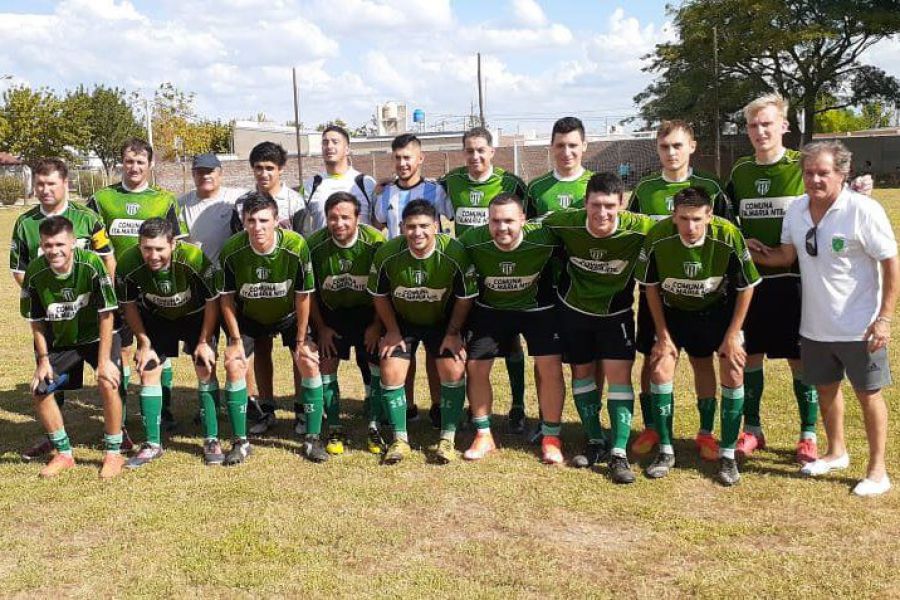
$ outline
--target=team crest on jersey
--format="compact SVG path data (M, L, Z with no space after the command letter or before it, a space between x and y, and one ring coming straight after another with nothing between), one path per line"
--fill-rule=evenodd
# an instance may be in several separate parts
M700 272L702 268L702 263L698 262L683 262L683 269L686 276L692 278L697 276Z
M164 294L170 294L172 290L172 286L171 282L167 280L162 281L158 282L159 290Z
M269 278L270 274L270 270L265 267L258 267L255 272L258 279L261 280L265 280Z
M567 194L562 194L557 196L557 200L560 207L565 208L570 208L572 201L572 196Z
M589 248L589 254L592 260L601 260L604 256L606 254L606 250L601 248Z
M349 259L342 259L344 258L338 260L340 272L342 273L346 273L350 271L353 265L353 261Z
M423 286L427 279L427 273L421 270L413 271L413 279L414 283L418 286Z
M70 288L64 288L61 290L61 294L64 300L68 302L73 302L75 299L74 289Z
M140 208L139 204L131 203L127 203L125 206L125 211L129 216L133 216L137 214Z
M499 265L501 272L505 275L511 275L514 271L516 266L516 262L500 262Z
M771 180L764 178L755 181L755 186L759 194L763 196L767 194L771 187Z
M469 201L472 206L478 206L482 203L484 196L484 192L477 190L470 190L469 195Z
M674 196L666 196L664 201L665 203L666 208L669 212L673 212L674 210Z

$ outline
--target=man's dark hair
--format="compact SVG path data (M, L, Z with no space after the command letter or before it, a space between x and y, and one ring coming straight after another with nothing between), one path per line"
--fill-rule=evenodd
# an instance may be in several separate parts
M554 123L551 134L551 144L552 144L556 134L561 134L562 135L577 131L580 135L581 140L584 141L586 135L583 123L578 117L568 116L559 119Z
M395 137L391 144L392 151L397 151L411 144L415 144L416 146L421 147L421 143L418 137L413 134L405 133Z
M245 218L262 210L271 209L276 218L278 214L278 207L274 198L268 194L257 191L248 192L244 197L243 208L243 217Z
M493 146L493 140L492 135L487 128L478 126L470 129L463 134L462 142L464 147L467 140L471 138L476 138L480 137L486 140L486 141L489 146Z
M41 158L36 164L33 170L33 175L49 175L54 172L58 172L61 179L67 179L68 175L68 169L66 163L62 160L58 158Z
M249 160L251 167L260 162L271 162L283 169L287 161L287 151L280 145L270 141L265 141L256 145L251 151L249 156Z
M170 221L159 217L154 217L144 221L139 228L139 238L147 238L151 239L163 236L170 242L174 239L174 228Z
M345 140L349 145L350 141L350 137L349 133L345 128L335 124L330 124L324 128L322 132L322 136L330 132L336 132L340 134Z
M674 210L680 206L695 207L699 207L706 206L711 208L713 203L709 194L704 188L698 187L689 187L679 191L674 197L673 202Z
M145 140L135 137L125 139L121 147L120 155L123 161L126 151L130 151L136 154L146 153L148 158L148 162L152 162L153 158L153 150L151 145Z
M524 204L521 198L513 193L506 192L499 194L492 198L489 203L489 207L516 204L524 211Z
M340 191L331 194L327 199L324 205L324 212L326 217L332 208L341 203L351 203L354 207L354 212L356 216L359 216L361 208L359 200L352 193Z
M417 199L408 203L402 212L402 217L404 220L410 217L424 215L429 217L433 220L437 220L437 212L433 204L424 199Z
M50 237L66 232L73 235L74 228L72 222L65 217L59 215L55 215L42 220L39 226L39 234L43 237Z
M593 193L601 193L607 195L622 195L625 191L625 186L622 180L617 174L608 172L600 172L591 176L587 184L585 195L585 199Z

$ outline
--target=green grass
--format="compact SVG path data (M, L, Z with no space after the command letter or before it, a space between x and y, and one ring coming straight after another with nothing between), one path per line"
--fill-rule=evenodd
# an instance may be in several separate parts
M792 457L798 420L786 365L770 363L762 412L770 447L744 465L741 485L727 490L712 482L714 467L696 460L691 441L698 424L685 360L677 377L676 428L680 466L665 480L616 487L602 474L540 465L534 449L509 436L499 436L503 449L481 464L430 465L420 452L399 467L382 467L362 449L361 387L356 369L346 364L341 370L345 410L356 444L347 455L317 467L298 457L298 443L290 436L290 413L285 409L272 435L256 444L249 463L236 469L204 468L199 450L199 429L190 423L197 406L191 364L183 357L176 362L176 413L184 432L169 439L163 460L107 483L98 479L102 414L92 387L69 397L64 413L80 467L53 481L38 480L39 465L21 463L17 453L39 434L25 388L33 369L28 329L16 311L17 291L8 272L0 273L0 327L6 332L0 355L0 595L27 597L42 595L82 597L238 596L389 597L606 597L830 596L889 597L900 593L900 491L871 501L851 497L850 488L864 473L866 448L859 411L849 388L847 425L852 465L846 473L818 480L799 479ZM277 353L276 384L282 408L289 409L290 369L286 352ZM568 397L563 435L568 455L581 444L577 416ZM900 482L897 419L890 423L888 465ZM876 192L896 224L900 222L900 190ZM495 371L498 416L507 412L508 393L501 363ZM420 422L410 429L414 445L432 444L437 434ZM6 240L19 209L0 210L0 230ZM130 387L130 430L140 437L135 386ZM416 401L424 412L428 404L424 378L420 375ZM529 381L527 402L531 418L537 413L534 389ZM895 339L890 353L895 373L899 373ZM889 406L897 402L895 387L885 392ZM467 432L457 443L463 449L472 437Z

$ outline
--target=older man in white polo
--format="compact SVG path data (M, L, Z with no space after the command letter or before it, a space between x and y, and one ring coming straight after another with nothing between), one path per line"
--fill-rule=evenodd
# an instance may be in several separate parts
M801 338L801 358L806 382L817 387L828 443L828 454L802 467L801 473L814 476L845 468L850 464L843 433L844 405L840 387L844 374L848 377L861 404L869 448L869 460L865 477L852 491L859 496L874 496L888 491L891 485L885 467L887 412L881 389L892 382L887 352L900 272L895 236L885 211L877 201L853 191L846 185L853 155L837 140L809 143L803 150L801 163L806 194L791 204L784 219L780 247L768 248L755 240L747 241L758 263L774 266L790 264L799 258L802 285Z

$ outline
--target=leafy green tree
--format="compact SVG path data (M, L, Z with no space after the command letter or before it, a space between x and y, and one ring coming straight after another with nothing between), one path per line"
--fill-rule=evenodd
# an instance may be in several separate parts
M66 108L63 102L50 90L44 87L33 91L30 87L20 86L8 89L4 92L0 109L0 118L6 123L3 136L0 140L0 149L21 157L25 163L32 165L41 158L51 156L72 157L69 148L76 145L81 127L81 123L72 123L68 120L74 113Z
M121 145L128 137L141 137L145 135L145 130L138 120L132 107L133 98L123 89L98 85L89 92L84 86L80 86L74 91L68 93L65 99L65 103L73 114L77 115L83 127L75 147L85 154L94 153L102 163L108 175L119 159Z

